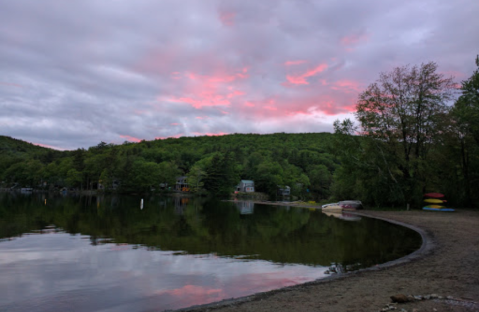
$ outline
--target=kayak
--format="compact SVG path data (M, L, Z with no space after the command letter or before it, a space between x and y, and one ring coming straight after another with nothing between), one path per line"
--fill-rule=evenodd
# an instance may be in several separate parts
M424 207L428 208L432 208L439 209L446 208L446 207L439 205L429 205Z
M428 193L424 194L424 197L435 198L439 199L440 198L444 198L445 196L444 194L438 193Z
M437 204L441 204L447 202L447 200L437 199L429 198L431 199L425 199L424 202L429 203Z
M450 208L436 208L424 207L422 208L423 210L432 211L448 212L452 212L455 211L454 209Z

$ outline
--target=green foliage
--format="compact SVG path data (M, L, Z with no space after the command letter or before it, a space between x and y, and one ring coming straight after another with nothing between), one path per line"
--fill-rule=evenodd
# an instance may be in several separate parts
M36 147L13 139L9 140L9 150L16 151L19 144L25 151L20 154L11 152L7 155L0 154L0 168L4 169L2 178L10 183L31 184L19 173L24 171L24 165L17 164L29 159L38 159L43 165L42 179L48 182L48 187L72 187L80 189L97 189L101 185L105 191L130 192L143 192L158 188L160 183L174 184L177 176L187 175L190 188L193 192L204 190L221 195L229 193L241 179L250 179L255 181L256 191L276 195L278 187L290 186L294 195L305 197L306 189L311 188L310 194L315 200L328 196L332 175L338 166L338 159L327 151L333 135L328 133L313 133L293 134L279 133L269 135L245 134L237 134L215 137L188 137L132 143L126 143L117 146L103 142L86 150L82 149L61 152L38 147L43 153L41 157L37 156ZM312 178L318 174L316 166L322 166L323 179ZM311 184L312 180L322 184L317 186ZM119 182L119 187L113 186L114 182ZM326 175L325 166L330 174Z
M207 174L205 170L201 165L197 163L192 167L187 176L188 181L190 188L191 192L197 192L204 188L204 183L203 181Z
M151 187L158 185L162 182L160 177L161 169L158 163L152 162L148 162L141 159L137 159L132 165L131 184L132 189L136 191L149 191Z
M356 114L361 126L361 133L365 138L358 149L355 158L360 161L352 170L358 171L355 183L360 182L370 188L370 199L377 204L392 203L404 204L414 202L426 185L426 178L428 174L425 166L430 160L429 151L437 139L437 130L448 111L447 102L451 97L454 84L451 78L446 78L441 74L437 73L437 65L431 62L420 66L394 68L390 73L381 73L378 81L370 85L359 97ZM335 123L337 134L351 134L352 127L351 122Z
M359 133L353 123L349 120L335 122L335 137L333 144L335 152L341 162L341 166L335 171L332 188L333 196L337 198L351 197L376 206L404 206L409 203L414 207L423 207L422 195L427 192L441 192L446 194L450 204L469 206L477 199L472 195L479 193L477 188L479 168L477 142L473 144L477 124L479 124L477 99L479 83L479 77L477 69L471 78L464 82L461 89L462 93L452 110L447 104L452 98L455 85L451 78L447 78L437 72L437 66L434 62L419 66L394 68L390 73L382 73L377 82L370 85L359 97L356 116L360 123L361 129ZM476 61L479 67L479 57Z
M461 95L455 104L453 111L455 117L461 130L465 131L471 134L478 145L479 143L479 122L478 124L479 116L479 54L476 58L476 65L477 67L470 78L462 82L461 91Z
M436 156L434 169L437 173L437 179L433 182L444 189L448 189L454 202L466 206L478 205L479 197L479 56L477 56L475 61L477 67L473 72L470 78L462 82L460 90L461 94L455 103L446 126L441 129L443 134L439 152Z
M239 177L232 153L228 151L225 154L219 153L215 155L212 159L210 165L206 169L206 176L204 180L204 188L213 194L222 196L232 193L234 188L235 184L239 182Z

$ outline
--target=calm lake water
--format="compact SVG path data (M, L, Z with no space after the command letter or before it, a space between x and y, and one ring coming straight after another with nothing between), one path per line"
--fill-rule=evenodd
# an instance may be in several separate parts
M421 241L418 234L410 230L381 221L348 215L328 216L317 210L279 206L255 205L251 203L233 203L181 197L145 197L142 208L140 197L64 197L41 194L30 195L2 193L0 199L0 311L129 311L158 311L181 308L255 293L323 278L331 267L341 270L352 270L390 261L410 253L419 248Z

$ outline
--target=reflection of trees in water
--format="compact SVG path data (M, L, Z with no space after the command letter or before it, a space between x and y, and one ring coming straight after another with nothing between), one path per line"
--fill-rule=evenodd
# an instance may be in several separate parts
M70 233L79 233L90 236L91 245L96 245L114 242L145 246L151 249L179 251L195 254L216 253L220 256L241 256L245 258L257 258L282 263L298 263L328 266L332 263L338 263L345 267L356 264L371 265L388 261L410 252L419 244L418 236L412 235L409 230L364 218L359 222L349 222L325 216L318 211L303 209L259 205L247 206L239 206L229 202L207 201L199 198L151 197L145 198L144 209L140 209L140 198L135 196L91 198L47 198L48 205L44 205L41 198L23 199L0 196L0 237L9 237L19 235L54 224ZM249 214L242 214L242 207L246 207Z

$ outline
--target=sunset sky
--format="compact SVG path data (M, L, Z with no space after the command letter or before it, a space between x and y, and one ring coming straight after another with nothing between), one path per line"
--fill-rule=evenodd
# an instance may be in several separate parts
M475 67L474 60L479 51L479 2L475 0L446 1L442 0L402 1L374 0L133 0L0 0L0 134L57 149L88 148L102 141L116 144L171 137L229 134L233 133L318 132L332 131L332 121L352 116L358 94L378 78L380 72L389 71L396 66L413 65L433 61L438 63L440 71L460 82L470 76Z

